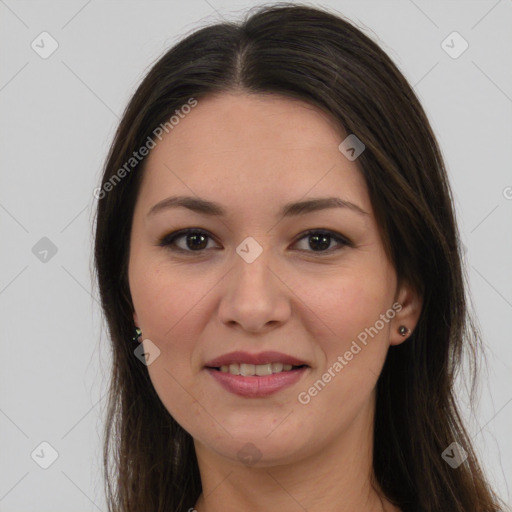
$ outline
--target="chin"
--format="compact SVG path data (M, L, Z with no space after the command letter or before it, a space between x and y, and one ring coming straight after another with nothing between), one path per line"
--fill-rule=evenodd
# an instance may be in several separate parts
M210 440L202 443L207 449L215 452L219 455L245 466L258 468L269 467L283 464L287 464L296 460L305 447L296 436L290 434L284 435L277 435L272 434L268 435L267 431L254 433L253 428L246 431L237 431L232 437L228 435L223 436L222 440L216 439Z

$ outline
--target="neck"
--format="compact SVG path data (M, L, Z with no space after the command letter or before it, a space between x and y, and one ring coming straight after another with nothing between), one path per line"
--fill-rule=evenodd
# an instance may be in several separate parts
M372 485L373 477L372 454L373 450L373 409L369 406L347 428L342 436L333 434L333 441L326 440L321 449L306 457L286 463L266 462L265 466L249 467L221 456L196 440L195 445L201 477L203 491L194 507L197 512L227 512L232 511L257 512L264 510L269 512L286 511L331 512L401 512L382 497L378 486Z

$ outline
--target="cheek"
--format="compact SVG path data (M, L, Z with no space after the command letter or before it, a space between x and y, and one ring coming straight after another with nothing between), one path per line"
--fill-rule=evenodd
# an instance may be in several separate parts
M384 278L378 278L378 274L371 271L361 272L351 269L345 272L341 271L333 272L331 276L324 276L320 279L309 280L305 279L298 283L297 294L302 300L300 302L302 310L303 318L309 318L309 325L316 342L324 345L329 351L342 349L353 340L365 329L373 325L391 304L391 291Z
M143 334L143 340L149 339L161 352L148 367L148 373L157 394L167 410L185 430L194 432L197 427L197 418L201 413L201 407L195 398L195 376L192 370L193 364L197 364L193 357L194 351L201 334L207 314L204 308L207 301L205 296L216 282L206 275L202 279L197 279L197 271L185 271L180 271L176 268L169 268L168 264L150 264L148 260L133 258L130 270L130 287L134 305ZM208 418L204 418L201 422L205 423Z
M343 401L345 414L351 408L357 409L371 392L381 371L388 350L389 322L392 316L386 317L387 322L380 319L391 306L392 295L386 281L377 279L376 274L351 272L325 282L305 299L301 314L303 324L308 330L318 348L321 362L312 379L312 384L318 382L317 386L311 390L311 397L315 403L311 410L318 408L318 412L329 403Z
M201 300L214 283L206 273L197 279L197 269L171 266L168 262L153 261L149 258L138 258L134 257L130 265L130 288L135 310L145 338L150 338L163 347L167 345L188 346L183 341L183 335L190 337L190 328L195 325L200 326L197 322L197 311L201 309Z

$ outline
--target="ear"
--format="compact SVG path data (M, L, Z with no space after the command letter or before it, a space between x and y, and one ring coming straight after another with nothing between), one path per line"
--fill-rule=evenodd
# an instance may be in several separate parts
M417 324L422 310L423 300L421 295L411 284L406 283L400 285L395 296L395 303L393 309L397 312L391 322L390 345L398 345L409 339ZM404 326L409 330L405 336L399 333L400 326Z
M139 326L138 319L136 312L133 313L134 325L138 327Z

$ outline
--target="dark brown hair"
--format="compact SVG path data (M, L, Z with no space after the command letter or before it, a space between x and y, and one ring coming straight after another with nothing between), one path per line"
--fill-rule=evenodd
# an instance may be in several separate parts
M441 154L428 120L414 92L392 61L376 43L339 15L303 5L279 4L259 8L239 24L222 22L193 32L164 54L149 71L126 108L106 160L96 215L95 264L102 304L112 343L112 370L104 448L105 483L110 512L183 512L194 506L202 488L192 439L167 412L154 389L145 366L134 355L133 307L127 276L131 223L145 161L144 158L118 179L134 151L143 146L158 126L192 98L199 102L209 94L237 91L253 94L279 94L304 101L329 114L348 133L355 133L367 148L356 160L364 177L385 248L400 281L411 283L423 297L423 308L416 328L408 341L390 349L377 385L373 464L376 480L388 499L406 512L497 512L500 502L486 482L457 409L453 387L466 347L473 371L480 346L479 334L469 313L465 294L466 278L449 184ZM469 456L458 468L451 468L440 455L455 440Z

